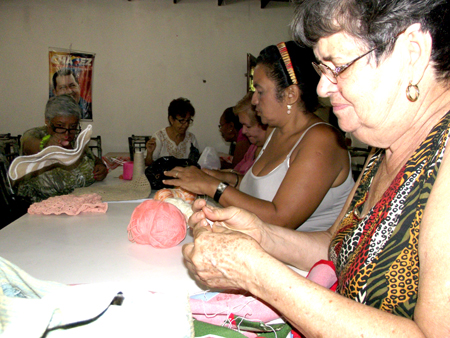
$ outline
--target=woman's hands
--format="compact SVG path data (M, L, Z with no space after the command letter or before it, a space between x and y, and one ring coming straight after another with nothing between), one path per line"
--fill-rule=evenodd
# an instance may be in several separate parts
M222 227L231 230L243 233L250 236L260 244L261 244L263 235L265 232L266 224L257 217L256 215L236 207L218 208L208 205L206 201L202 199L197 199L192 206L194 212L192 216L189 218L188 223L191 228L206 227L212 230L212 223L216 226L213 228ZM211 224L206 220L208 219L211 223Z
M154 138L152 138L146 142L146 150L147 152L145 160L145 165L148 166L152 164L153 162L153 152L155 151L156 147L156 139Z
M147 141L146 146L147 153L153 154L153 153L156 148L156 140L155 138L151 138L151 139Z
M270 257L257 242L260 238L262 223L256 216L238 208L214 209L206 205L206 200L196 200L193 206L194 213L189 220L189 225L194 228L194 243L184 245L183 252L187 267L195 275L196 279L212 288L243 289L248 290L251 283L257 283L256 271L264 267L264 261ZM206 217L215 223L211 225L206 221Z
M221 181L207 174L203 171L194 166L188 167L176 167L169 171L165 171L164 175L175 178L168 180L163 180L163 183L169 185L177 186L196 194L205 194L209 196L213 196L220 182Z
M101 181L105 179L107 175L108 171L106 167L103 163L96 163L94 167L93 173L94 175L94 179L98 181Z
M52 146L57 146L62 147L66 149L73 149L73 148L69 140L67 139L66 134L58 134L56 133L52 135L51 136L48 140L45 145L45 147Z

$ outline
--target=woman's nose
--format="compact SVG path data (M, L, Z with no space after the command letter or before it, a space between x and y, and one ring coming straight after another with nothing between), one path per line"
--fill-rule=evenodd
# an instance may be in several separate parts
M256 93L256 91L255 91L252 96L251 103L253 105L257 105L258 101Z
M337 88L337 84L333 84L326 76L322 74L320 78L319 82L317 86L317 92L318 96L323 97L328 97L332 94L331 93L335 92Z

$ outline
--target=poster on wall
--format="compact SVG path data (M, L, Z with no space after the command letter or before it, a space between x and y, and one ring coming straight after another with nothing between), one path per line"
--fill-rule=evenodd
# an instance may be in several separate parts
M71 95L80 106L82 110L82 120L93 121L92 102L93 70L95 55L94 53L82 52L59 48L49 47L49 97L65 94Z

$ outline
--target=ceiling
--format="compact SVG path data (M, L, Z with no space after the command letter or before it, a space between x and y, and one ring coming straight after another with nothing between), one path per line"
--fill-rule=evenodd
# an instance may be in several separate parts
M285 2L287 3L291 0L260 0L261 2L261 8L265 8L268 4L270 2ZM218 0L218 6L226 5L224 3L224 0ZM184 0L173 0L174 4L176 4Z

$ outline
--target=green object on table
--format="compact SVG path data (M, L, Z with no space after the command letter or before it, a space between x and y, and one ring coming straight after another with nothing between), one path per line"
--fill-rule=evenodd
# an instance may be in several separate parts
M194 319L194 325L195 337L202 337L207 335L212 334L219 337L234 338L246 338L244 335L234 330L224 327L215 325L200 321Z
M229 328L208 323L200 321L194 319L194 325L195 337L203 337L208 335L212 335L220 337L233 338L245 338L245 336L239 332ZM258 337L273 338L284 338L288 337L292 329L290 325L286 323L279 324L275 324L271 325L262 323L263 325L263 329L267 329L270 325L275 331L261 333L257 333ZM239 328L243 331L253 332L260 331L256 329L261 329L261 322L255 322L247 320L239 321Z

